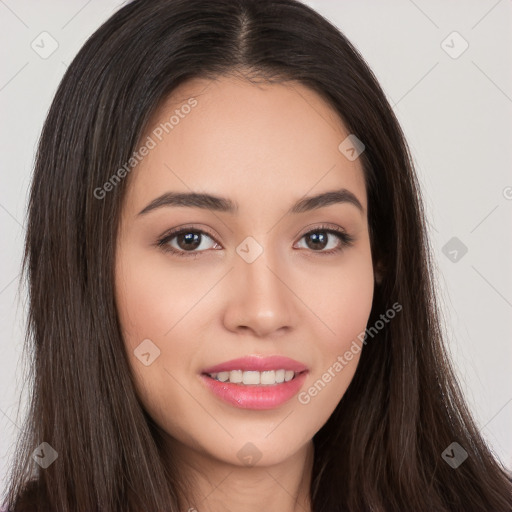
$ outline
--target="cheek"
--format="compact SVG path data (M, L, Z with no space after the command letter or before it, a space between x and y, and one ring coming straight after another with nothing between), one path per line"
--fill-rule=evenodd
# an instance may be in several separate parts
M178 360L183 372L187 372L201 338L189 330L190 335L185 342L176 342L176 334L187 322L187 312L191 310L198 297L197 290L188 286L182 274L178 272L170 273L163 268L159 258L146 258L136 250L127 250L119 257L116 272L116 300L119 319L128 357L137 385L138 391L147 405L154 401L164 389L167 393L172 393L172 378L166 370L173 372Z
M315 284L307 296L314 307L314 313L318 320L316 328L315 346L317 358L314 371L305 384L304 393L299 398L299 402L304 405L309 405L326 422L325 414L332 412L348 387L356 371L363 345L364 336L372 306L374 287L374 277L369 242L356 251L348 252L343 264L337 264L336 268L317 270Z
M158 261L127 250L119 259L116 271L116 297L118 313L130 366L135 380L136 391L147 412L164 430L188 439L187 426L193 423L194 416L185 420L172 413L176 410L189 411L191 407L190 396L182 390L187 386L183 375L191 375L194 357L198 350L201 337L194 334L194 329L202 330L200 326L188 321L194 314L193 306L198 301L198 290L189 286L181 273L166 271ZM149 352L150 356L145 358L140 356Z
M314 278L304 276L303 283L302 296L307 297L307 301L318 320L316 330L323 333L320 337L324 353L331 354L343 349L352 339L365 330L373 302L374 282L374 276L369 241L359 247L349 251L342 258L331 265L317 265L313 274Z
M193 306L201 294L196 285L190 286L190 276L183 272L169 272L169 263L162 257L150 258L135 251L121 255L119 259L116 280L116 293L119 316L125 337L131 349L143 339L148 338L161 341L170 336L174 328Z

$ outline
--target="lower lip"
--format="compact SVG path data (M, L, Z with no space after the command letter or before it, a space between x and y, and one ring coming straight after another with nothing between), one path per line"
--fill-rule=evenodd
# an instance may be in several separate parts
M280 406L289 400L298 393L303 384L308 372L304 371L296 376L290 381L272 385L245 385L219 381L203 374L201 377L206 386L216 395L228 403L236 407L246 409L263 410L274 409Z

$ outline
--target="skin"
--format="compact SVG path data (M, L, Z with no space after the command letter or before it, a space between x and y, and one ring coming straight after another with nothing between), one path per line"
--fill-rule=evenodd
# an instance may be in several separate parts
M182 508L200 511L308 511L314 434L323 426L346 391L359 362L359 353L307 404L300 403L296 396L277 409L258 411L237 408L222 401L205 387L199 375L204 368L245 355L285 355L308 365L309 372L301 391L309 389L348 349L366 327L372 305L374 279L367 220L367 201L361 159L350 161L337 148L349 134L338 115L316 93L297 83L256 84L231 76L213 80L195 79L180 85L154 115L151 130L165 121L192 96L198 102L131 173L120 222L116 259L116 300L125 343L138 393L146 410L167 435L168 447L180 463L183 474L194 478L194 489L183 499ZM207 192L236 201L240 208L235 214L188 207L166 206L138 215L155 198L166 192ZM155 244L170 229L183 225L207 232L194 254L179 258ZM297 214L285 214L297 199L341 188L349 189L359 200L364 210L345 202ZM342 243L331 233L326 246L307 245L305 234L323 224L341 227L354 238L353 244L334 254L321 254ZM263 247L263 253L251 264L237 254L236 248L250 235ZM160 349L160 355L147 367L133 353L144 339L149 339ZM248 467L236 454L250 441L262 456L256 464ZM187 246L175 238L167 244L185 253Z

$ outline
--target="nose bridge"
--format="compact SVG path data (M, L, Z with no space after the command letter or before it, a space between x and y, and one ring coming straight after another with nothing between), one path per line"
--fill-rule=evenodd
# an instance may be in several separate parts
M231 277L233 281L232 294L228 303L225 318L226 326L231 329L248 328L252 330L260 336L267 334L279 329L291 326L293 302L293 295L286 285L287 278L284 265L278 260L279 256L277 252L270 249L266 249L252 237L248 237L236 249L237 254L234 261L234 269Z

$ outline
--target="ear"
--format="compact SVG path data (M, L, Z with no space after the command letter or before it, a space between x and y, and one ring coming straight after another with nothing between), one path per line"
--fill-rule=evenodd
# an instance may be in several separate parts
M378 286L379 285L381 284L385 274L385 269L381 259L374 264L374 276L375 282Z

